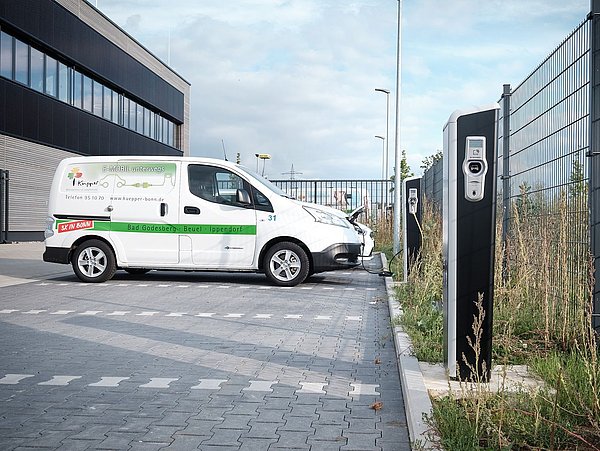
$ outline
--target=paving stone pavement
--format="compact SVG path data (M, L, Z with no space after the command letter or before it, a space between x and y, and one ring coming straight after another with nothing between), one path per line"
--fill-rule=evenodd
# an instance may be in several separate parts
M104 284L82 284L70 273L32 278L7 270L11 277L18 277L18 284L4 283L0 290L0 450L52 449L168 450L410 450L410 446L383 279L359 269L315 275L306 283L288 290L266 285L264 276L248 274L218 274L153 272L140 277L118 272L114 279ZM0 276L10 264L10 259L0 258ZM381 410L370 408L376 400L384 402Z

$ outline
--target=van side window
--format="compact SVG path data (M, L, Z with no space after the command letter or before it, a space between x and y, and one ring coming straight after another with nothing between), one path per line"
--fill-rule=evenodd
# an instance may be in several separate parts
M254 187L252 187L252 193L256 210L266 211L273 212L274 210L271 203L267 197Z
M196 196L208 201L221 204L235 206L243 206L238 203L236 194L238 189L246 189L246 182L239 176L225 169L211 166L199 165L189 165L188 170L189 188L190 192Z

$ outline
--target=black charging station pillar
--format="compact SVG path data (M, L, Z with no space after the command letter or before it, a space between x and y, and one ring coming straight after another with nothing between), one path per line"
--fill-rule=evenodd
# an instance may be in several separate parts
M444 316L445 363L450 377L466 381L489 381L491 366L492 331L496 198L496 159L498 104L486 107L453 112L444 128L443 204ZM480 295L482 299L483 316L481 321L477 303ZM474 332L479 322L478 339Z
M411 265L419 257L422 243L422 238L420 229L422 221L422 202L421 177L412 177L404 180L402 185L403 187L403 208L402 212L403 224L403 254L404 280L407 281Z

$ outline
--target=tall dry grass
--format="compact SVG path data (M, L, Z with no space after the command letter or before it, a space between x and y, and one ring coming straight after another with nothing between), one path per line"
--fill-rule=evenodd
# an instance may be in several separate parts
M461 394L460 399L451 396L434 401L433 424L442 437L440 445L453 450L497 449L600 450L600 365L595 332L591 328L592 284L589 248L587 205L585 198L562 194L551 204L542 199L525 199L513 207L509 237L504 247L499 235L497 240L496 281L494 307L493 364L503 366L505 376L510 365L525 364L544 381L545 386L534 392L524 391L516 393L503 389L496 393L480 386L476 390ZM441 252L442 248L441 216L428 205L423 221L423 244L421 256L413 265L408 283L399 293L404 313L401 322L411 336L417 357L422 360L442 362L442 317L440 309L442 282Z

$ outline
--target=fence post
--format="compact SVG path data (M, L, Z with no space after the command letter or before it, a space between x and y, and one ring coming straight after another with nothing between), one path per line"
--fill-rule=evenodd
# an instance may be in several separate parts
M600 67L600 0L591 0L590 25L590 59L589 66L590 70L589 111L589 192L590 224L590 248L593 260L594 266L593 307L592 324L597 334L600 334L600 107Z
M511 101L511 84L503 84L502 104L503 116L503 146L502 150L503 154L502 189L503 193L502 206L502 250L503 254L502 261L502 276L505 281L508 275L507 256L506 254L508 233L510 225L510 200L511 196L510 187L510 121L511 113L510 109Z

